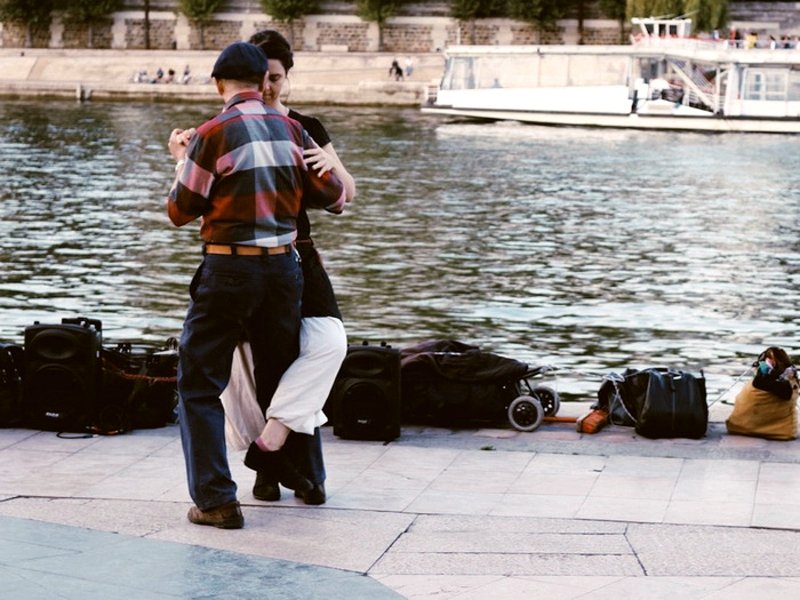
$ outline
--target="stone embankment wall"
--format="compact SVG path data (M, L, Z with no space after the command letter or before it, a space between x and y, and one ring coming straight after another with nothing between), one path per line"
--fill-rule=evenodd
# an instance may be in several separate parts
M384 51L393 53L434 52L457 43L498 44L573 44L579 41L578 21L574 18L561 20L554 32L542 32L532 24L505 19L483 19L472 22L460 22L450 18L447 2L421 2L404 5L400 14L389 19L381 29L374 23L364 21L357 16L354 2L321 2L321 14L308 16L291 26L276 21L264 13L258 0L229 0L211 22L202 27L189 21L179 12L177 0L151 0L148 16L150 48L186 50L219 49L235 40L248 38L255 31L268 27L278 29L294 40L295 49L308 51L343 50L354 52ZM93 25L90 31L86 25L66 23L59 12L55 12L49 28L33 32L33 47L61 49L99 48L112 49L145 49L145 17L141 1L127 0L122 10ZM731 25L741 30L754 30L764 33L800 33L800 13L797 2L730 2ZM628 24L621 32L619 23L603 18L595 3L590 3L583 24L583 42L587 44L615 44L627 38ZM0 22L0 48L20 48L25 46L25 28L19 24Z

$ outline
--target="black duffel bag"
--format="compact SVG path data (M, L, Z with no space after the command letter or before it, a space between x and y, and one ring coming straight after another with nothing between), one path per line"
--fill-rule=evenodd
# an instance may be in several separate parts
M102 348L102 381L101 396L93 429L99 433L119 433L133 429L158 428L177 421L175 411L177 404L176 377L178 360L177 341L170 337L165 346L137 346L127 342L118 343L115 348Z
M22 379L24 371L24 350L22 346L14 344L0 343L0 427L10 427L19 426L23 420Z
M601 388L600 400L608 403L612 423L634 426L637 434L650 438L700 438L705 435L708 423L708 410L705 379L701 370L699 377L681 370L666 368L650 368L645 370L626 369L622 376L614 375L608 377ZM623 418L624 422L615 421L614 414Z

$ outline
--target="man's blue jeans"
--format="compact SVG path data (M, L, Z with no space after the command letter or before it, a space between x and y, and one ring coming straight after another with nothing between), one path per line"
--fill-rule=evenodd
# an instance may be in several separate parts
M178 374L179 421L190 495L200 510L207 510L235 500L237 488L231 476L226 454L224 412L219 396L229 382L233 351L246 332L253 351L256 386L259 398L272 396L282 374L298 354L302 276L297 253L290 252L282 255L243 256L207 255L195 274L190 287L191 299L181 338Z

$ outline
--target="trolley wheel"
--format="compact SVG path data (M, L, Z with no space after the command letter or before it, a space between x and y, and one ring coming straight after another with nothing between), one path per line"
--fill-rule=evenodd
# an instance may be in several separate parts
M520 431L530 432L535 430L542 424L544 417L544 410L541 403L538 398L530 396L524 395L518 397L512 401L508 408L507 413L509 421L514 428Z
M554 416L557 414L560 408L560 395L553 389L546 386L537 386L531 390L531 395L538 398L544 410L544 414L549 417Z

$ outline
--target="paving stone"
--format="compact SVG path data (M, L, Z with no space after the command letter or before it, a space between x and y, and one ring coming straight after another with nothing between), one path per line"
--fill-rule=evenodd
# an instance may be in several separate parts
M442 553L402 553L388 552L369 572L377 575L387 573L399 574L482 575L501 574L510 576L534 575L590 576L600 574L604 575L635 576L644 574L635 556L629 555L586 555L548 554Z

